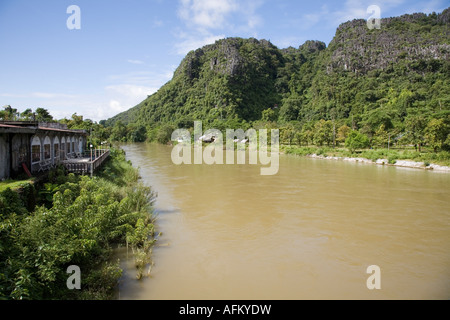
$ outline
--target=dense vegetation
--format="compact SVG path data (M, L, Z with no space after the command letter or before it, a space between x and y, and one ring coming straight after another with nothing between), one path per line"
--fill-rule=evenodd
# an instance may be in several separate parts
M356 20L342 24L328 47L320 41L308 41L298 48L279 49L266 40L231 38L222 40L189 53L176 71L172 80L137 106L102 123L116 140L168 142L174 128L193 128L193 120L202 120L204 128L282 128L283 142L303 145L334 146L343 144L353 130L367 137L369 148L386 148L396 145L414 145L419 153L424 146L435 152L450 149L450 8L439 14L415 14L381 20L382 29L368 30L365 20Z
M135 107L110 119L95 123L76 114L70 119L59 120L72 129L84 129L91 133L90 142L97 146L103 141L142 142L146 141L169 142L173 131L178 128L193 129L193 121L203 121L203 129L272 128L280 129L282 143L288 145L328 147L346 146L351 153L364 148L397 150L413 147L419 154L415 159L424 158L431 161L449 161L450 141L450 8L439 14L418 14L382 19L380 29L369 30L365 20L354 20L340 25L333 40L328 47L321 41L308 41L298 48L279 49L266 40L227 38L189 53L177 69L173 78L157 92ZM34 113L29 109L21 113L7 105L0 114L0 119L53 119L45 109L39 108Z
M117 282L121 274L119 263L111 259L112 249L117 245L128 245L135 253L138 278L143 276L143 269L149 262L154 230L151 211L153 194L150 189L139 182L138 171L127 162L122 151L112 150L112 156L97 177L77 176L72 174L66 175L63 167L51 172L45 183L23 183L14 190L7 188L0 192L0 298L9 299L108 299L114 297ZM69 290L65 284L69 276L66 269L71 265L79 266L81 270L81 290Z

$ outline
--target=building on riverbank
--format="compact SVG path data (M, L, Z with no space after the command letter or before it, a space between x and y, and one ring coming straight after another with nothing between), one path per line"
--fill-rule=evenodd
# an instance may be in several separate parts
M79 154L83 154L85 150L87 141L87 132L84 130L69 130L66 125L58 123L49 123L29 121L0 121L0 180L10 178L14 178L23 173L28 171L32 174L47 170L67 159Z

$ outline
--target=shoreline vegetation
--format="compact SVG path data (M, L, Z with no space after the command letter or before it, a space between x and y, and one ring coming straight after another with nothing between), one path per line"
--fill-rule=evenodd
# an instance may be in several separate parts
M428 170L432 170L438 172L445 172L450 173L450 163L448 154L422 153L410 150L398 150L378 149L376 150L370 149L357 152L356 150L352 152L346 149L326 147L310 147L288 146L284 145L280 147L280 152L284 154L308 157L316 159L344 161L359 163L373 164L387 166Z
M111 157L97 175L92 178L85 176L67 175L62 167L52 170L44 178L22 181L10 181L2 182L0 193L0 253L2 257L0 264L0 299L61 300L107 300L116 298L118 282L122 274L118 260L113 261L114 248L118 246L127 246L133 253L136 269L136 279L149 275L145 270L147 266L152 264L151 259L152 247L156 241L153 211L153 203L155 196L152 190L140 181L139 171L125 157L125 152L120 149L111 149ZM68 290L67 282L71 274L66 272L71 265L79 266L81 275L81 290Z

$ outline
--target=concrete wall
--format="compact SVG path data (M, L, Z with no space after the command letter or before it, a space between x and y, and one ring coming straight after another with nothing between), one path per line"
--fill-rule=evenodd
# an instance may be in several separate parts
M30 159L32 158L30 157L31 147L29 141L29 134L14 134L11 141L11 150L12 154L11 159L11 165L12 175L16 175L21 172L23 172L22 163L26 164L29 169L31 164Z
M9 143L9 139L7 134L0 134L0 180L4 179L9 178L10 174L10 164Z

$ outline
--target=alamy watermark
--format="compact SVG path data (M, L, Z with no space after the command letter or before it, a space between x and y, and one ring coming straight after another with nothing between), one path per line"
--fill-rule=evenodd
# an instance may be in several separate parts
M381 290L381 269L380 267L376 265L372 265L367 268L366 273L371 275L367 280L366 284L368 289L371 290Z
M236 130L230 129L226 129L226 140L224 145L223 133L219 130L215 129L209 129L204 134L201 120L194 123L194 136L193 149L192 144L191 133L185 129L179 129L174 131L172 135L172 141L178 143L173 149L171 154L172 162L177 165L185 164L186 165L194 164L221 165L225 164L230 165L236 164L241 165L247 164L246 155L247 155L246 148L248 143L249 165L255 165L259 164L270 167L261 167L261 175L267 176L277 174L279 170L279 129L271 130L270 139L270 151L268 148L268 129L260 129L258 132L254 129L250 129L245 132L241 129ZM211 143L203 149L203 142ZM237 156L235 161L236 150Z
M69 290L73 290L75 289L80 290L81 288L81 272L80 267L75 265L72 265L67 268L67 274L71 274L68 278L66 282L66 285Z
M371 14L367 20L367 26L370 30L375 29L381 29L381 8L376 5L372 5L367 8L367 14Z
M69 30L80 30L81 28L81 10L79 6L76 5L72 5L67 8L66 13L72 15L67 18L66 25Z

